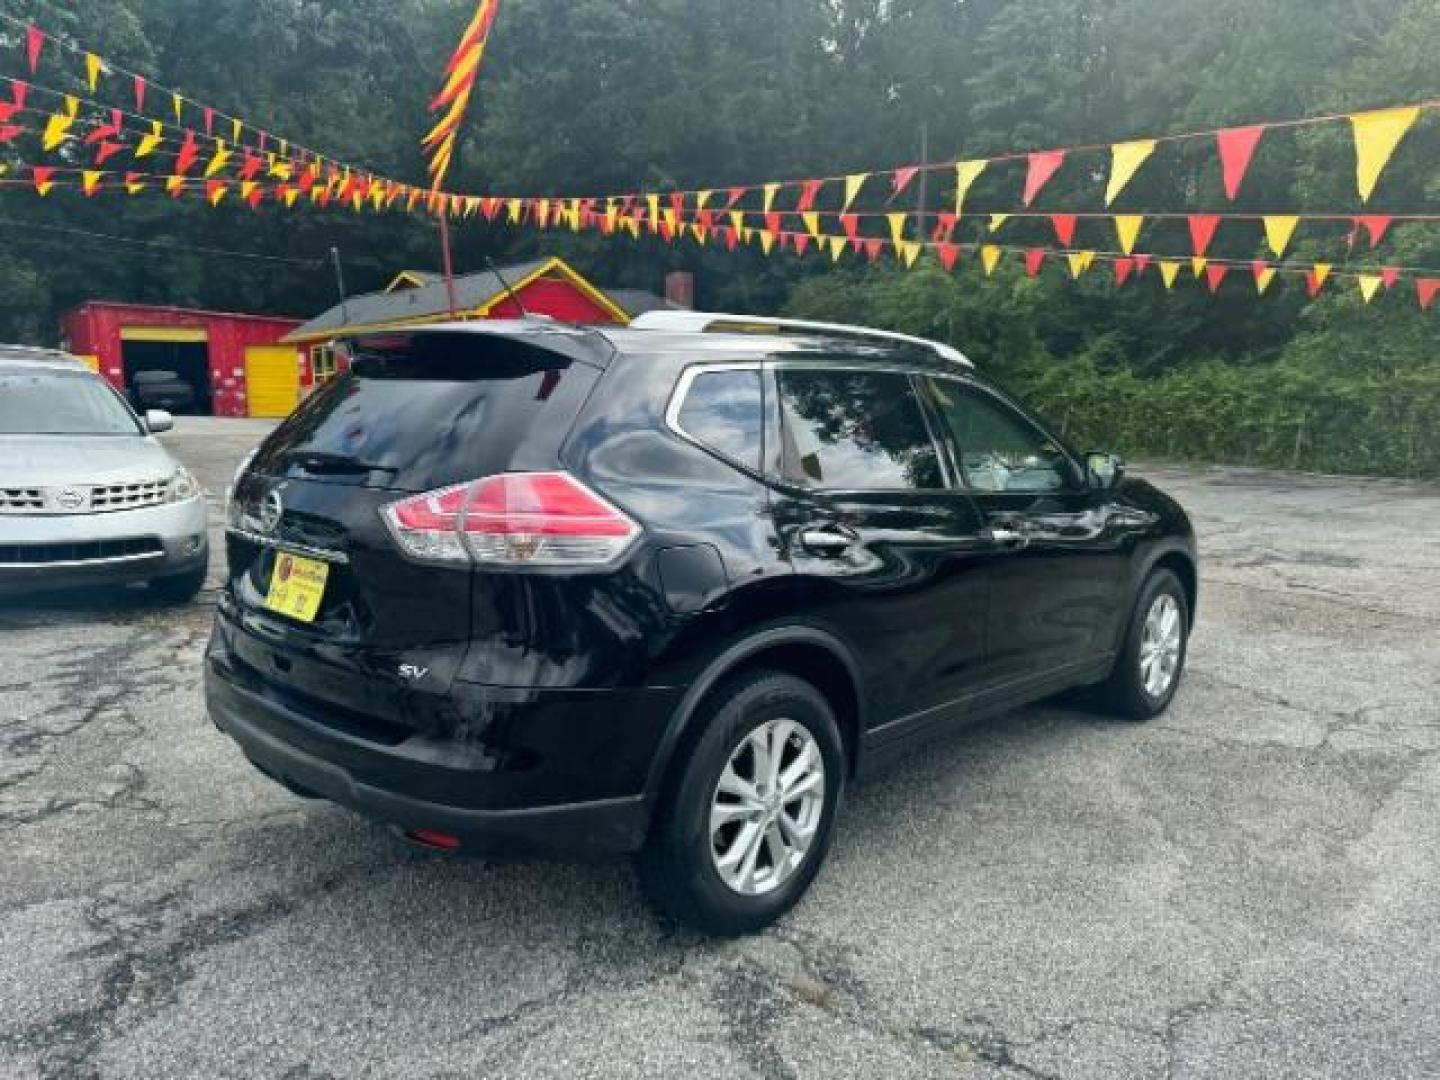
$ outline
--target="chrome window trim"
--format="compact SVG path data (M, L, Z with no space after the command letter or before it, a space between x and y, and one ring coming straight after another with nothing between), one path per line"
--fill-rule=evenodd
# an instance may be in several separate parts
M762 376L768 365L758 361L730 363L698 364L685 369L675 387L665 413L665 426L685 441L752 476L763 476L753 465L737 460L705 442L684 428L679 420L688 396L699 378L706 375L733 372L751 372ZM762 379L761 390L761 418L762 444L759 455L763 458L763 435L765 423L765 393Z
M336 565L349 565L349 557L344 553L293 543L277 538L263 535L234 526L229 526L226 531L228 535L233 536L266 548L282 551L305 558L310 558Z

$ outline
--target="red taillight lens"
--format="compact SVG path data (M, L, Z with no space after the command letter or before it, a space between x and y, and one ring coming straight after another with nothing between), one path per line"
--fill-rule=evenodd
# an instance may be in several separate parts
M641 530L636 523L577 480L565 473L516 473L485 478L466 485L424 494L385 508L384 515L403 551L419 560L450 563L472 561L483 564L519 566L594 566L608 564L626 550Z

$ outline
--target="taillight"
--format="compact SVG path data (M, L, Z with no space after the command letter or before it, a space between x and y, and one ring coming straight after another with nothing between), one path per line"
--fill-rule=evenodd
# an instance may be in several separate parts
M402 551L416 560L452 564L474 563L507 566L603 566L616 560L641 532L639 525L569 474L557 472L504 474L420 495L388 506L381 512Z

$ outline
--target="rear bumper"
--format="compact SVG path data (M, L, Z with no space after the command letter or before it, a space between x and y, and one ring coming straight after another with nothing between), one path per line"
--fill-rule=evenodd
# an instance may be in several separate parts
M208 511L205 499L197 498L188 502L113 513L60 517L0 517L0 593L10 594L65 588L146 581L189 573L208 564ZM26 548L76 546L74 553L54 552L43 562L27 563L5 554L6 546ZM118 541L152 541L156 550L139 554L105 554L100 545L109 550Z
M645 842L650 810L640 765L649 761L671 704L669 692L594 692L577 699L573 692L521 692L456 683L450 693L459 711L486 718L463 728L465 736L412 733L381 741L342 715L329 715L324 705L279 691L232 661L224 647L224 633L217 632L206 660L206 696L211 718L262 772L300 794L322 798L404 831L432 830L459 838L462 854L510 858L536 856L595 858L635 851ZM613 747L616 732L625 734L636 745Z

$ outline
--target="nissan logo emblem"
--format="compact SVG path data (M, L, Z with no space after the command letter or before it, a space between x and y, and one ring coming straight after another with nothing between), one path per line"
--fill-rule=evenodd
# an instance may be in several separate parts
M63 488L56 494L56 505L61 509L67 511L73 511L81 509L86 505L88 498L87 493L75 488Z
M259 526L265 534L274 534L280 526L284 512L284 505L280 492L276 490L267 494L260 507L259 514Z

